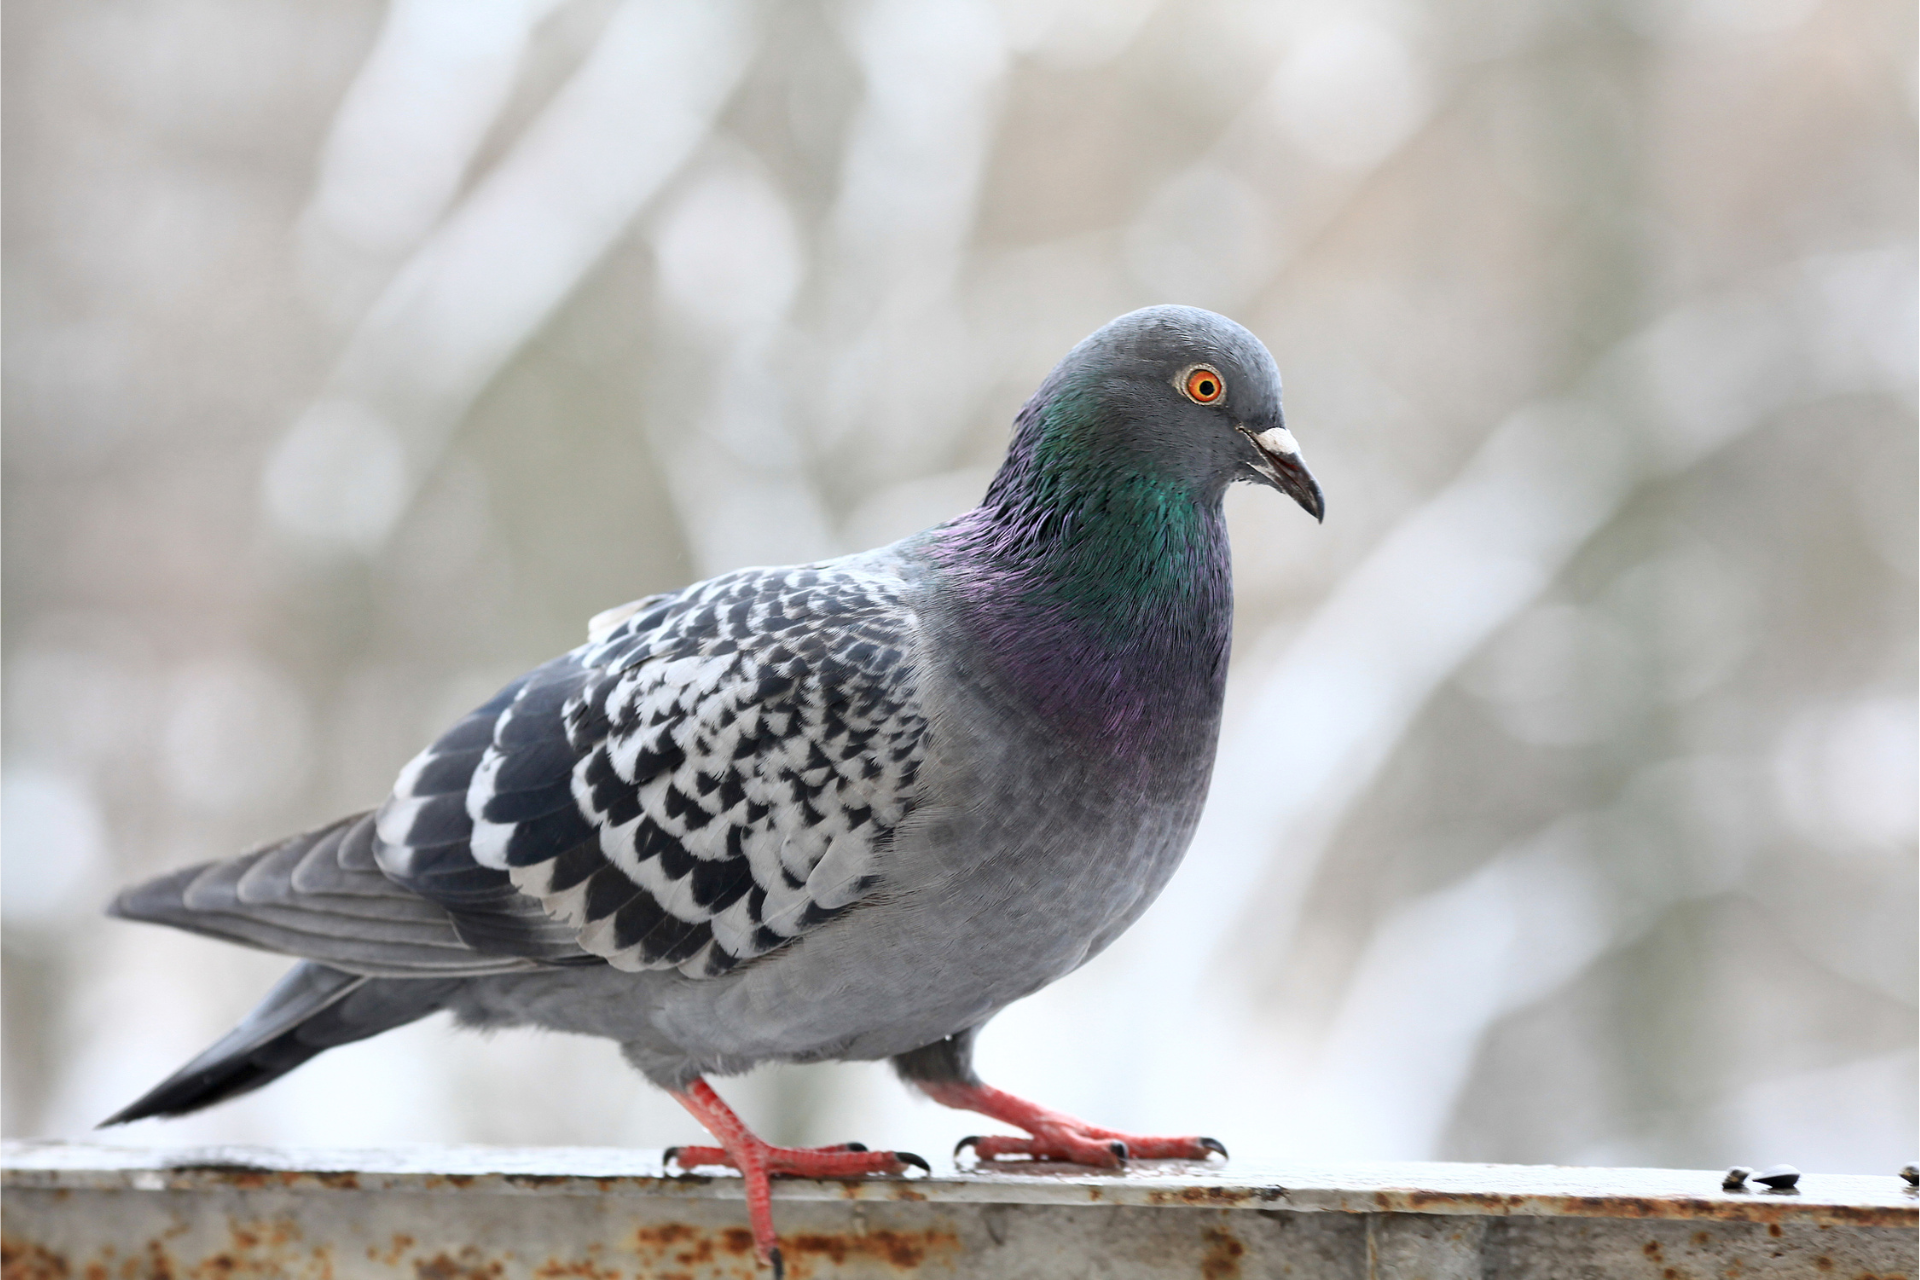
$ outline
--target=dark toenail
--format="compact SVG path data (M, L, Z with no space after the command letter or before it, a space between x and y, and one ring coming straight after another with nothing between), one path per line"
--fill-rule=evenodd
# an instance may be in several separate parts
M853 1153L864 1153L870 1149L864 1144L859 1142L850 1142L843 1145L845 1151Z
M1125 1162L1129 1157L1129 1149L1124 1141L1115 1140L1108 1144L1108 1150L1121 1161Z
M674 1165L681 1149L679 1146L672 1146L664 1150L662 1157L663 1170L668 1166Z
M1227 1148L1216 1139L1209 1137L1202 1137L1197 1139L1198 1145L1207 1150L1217 1153L1224 1159L1229 1158Z
M781 1251L777 1246L770 1250L770 1259L774 1280L784 1280L785 1273L783 1256Z
M911 1152L896 1151L892 1153L894 1158L904 1164L918 1168L930 1175L931 1171L930 1164L923 1158Z
M981 1135L970 1135L959 1140L953 1150L953 1156L958 1157L963 1150L976 1144L981 1140Z

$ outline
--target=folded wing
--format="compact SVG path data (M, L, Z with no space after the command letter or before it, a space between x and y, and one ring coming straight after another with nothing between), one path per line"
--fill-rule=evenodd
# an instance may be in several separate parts
M851 908L881 884L894 830L911 809L926 731L915 690L915 623L898 580L882 572L831 565L731 573L673 595L643 600L599 638L517 681L410 762L377 818L374 857L387 878L443 908L456 935L475 951L544 961L595 957L624 969L675 968L692 977L712 977L769 952Z

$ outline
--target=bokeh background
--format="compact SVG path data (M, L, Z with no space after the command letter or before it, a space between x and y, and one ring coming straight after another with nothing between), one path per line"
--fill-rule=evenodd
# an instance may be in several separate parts
M1000 1085L1122 1128L1215 1133L1252 1159L1446 1159L1889 1172L1914 1154L1916 1125L1915 16L1905 0L620 0L19 0L5 18L4 1131L76 1138L240 1017L285 961L99 915L114 886L373 805L418 745L513 674L577 642L595 611L728 568L860 550L959 512L983 492L1021 400L1073 341L1131 307L1180 300L1236 316L1277 353L1294 427L1330 499L1324 528L1267 491L1231 495L1239 609L1227 728L1206 824L1168 894L1113 950L988 1028L982 1069ZM600 1042L527 1034L479 1040L432 1021L326 1056L265 1093L186 1121L114 1131L119 1142L671 1144L699 1131ZM879 1065L768 1070L721 1086L770 1137L945 1150L977 1121L911 1099Z

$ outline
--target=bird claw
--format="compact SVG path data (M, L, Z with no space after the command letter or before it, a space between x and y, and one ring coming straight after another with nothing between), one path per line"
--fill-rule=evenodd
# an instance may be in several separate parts
M1025 1131L1026 1136L994 1135L964 1137L953 1148L956 1160L970 1147L976 1162L1024 1157L1036 1161L1056 1161L1117 1170L1131 1160L1177 1159L1204 1162L1216 1154L1225 1159L1227 1148L1216 1139L1201 1137L1141 1137L1095 1126L1069 1115L1038 1106L975 1080L919 1082L919 1087L941 1105L978 1113Z
M977 1162L993 1162L1022 1157L1037 1161L1061 1162L1116 1170L1137 1159L1172 1159L1205 1160L1215 1153L1225 1159L1227 1152L1223 1143L1211 1138L1142 1138L1089 1127L1044 1126L1030 1136L993 1135L965 1137L954 1148L955 1159L971 1147Z
M908 1152L873 1152L864 1144L852 1142L812 1148L767 1148L769 1173L808 1177L843 1177L879 1173L900 1173L907 1167L916 1167L930 1174L930 1166L921 1156ZM663 1151L663 1165L671 1176L676 1165L682 1177L695 1168L706 1166L739 1169L739 1163L725 1148L702 1146L673 1146ZM884 1166L890 1161L902 1167L893 1169Z
M732 1157L723 1148L691 1145L676 1145L665 1149L662 1154L663 1169L671 1176L682 1177L690 1176L695 1168L706 1166L738 1168Z

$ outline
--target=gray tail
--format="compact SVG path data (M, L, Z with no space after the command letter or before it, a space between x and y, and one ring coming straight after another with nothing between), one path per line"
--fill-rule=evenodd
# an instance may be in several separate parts
M273 1081L327 1049L363 1039L426 1016L442 1008L463 983L458 979L378 978L344 972L309 960L296 965L236 1028L147 1093L103 1122L101 1128L150 1117L183 1115L251 1091Z
M377 865L374 815L360 814L227 860L185 868L123 891L108 909L116 917L163 924L232 942L313 960L335 969L374 976L431 979L528 968L532 962L520 955L479 950L465 942L447 909L389 880ZM536 926L552 926L534 899L521 898L508 885L503 893L520 901L517 912L539 917ZM583 954L576 945L566 949L575 957Z

